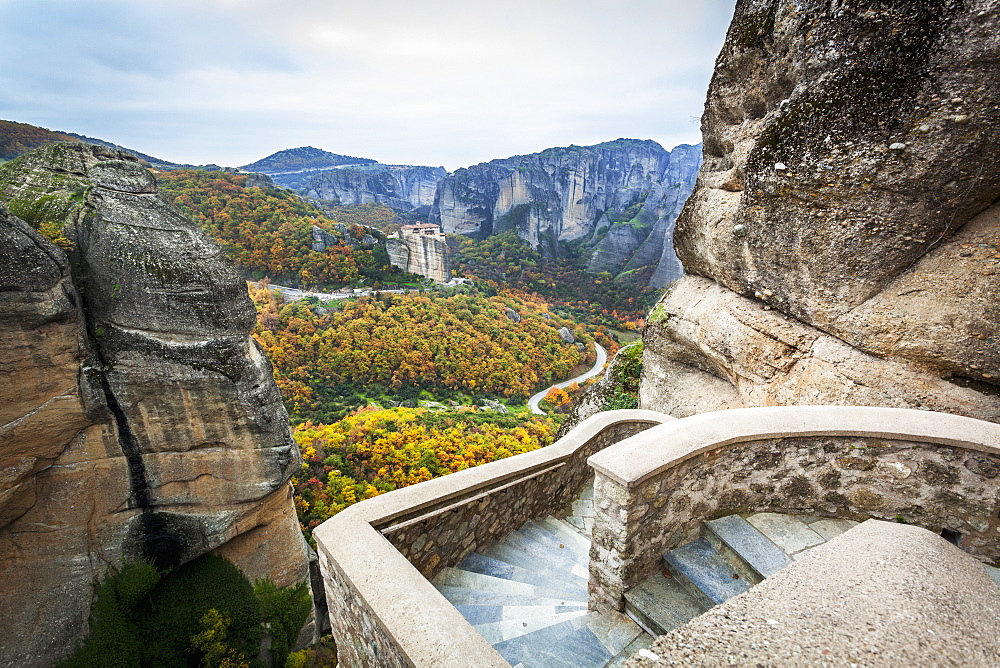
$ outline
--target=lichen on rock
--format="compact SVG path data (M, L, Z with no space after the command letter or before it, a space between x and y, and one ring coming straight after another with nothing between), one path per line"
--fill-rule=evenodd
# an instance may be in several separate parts
M47 145L0 167L0 205L0 235L0 326L8 343L0 351L0 368L10 372L0 403L0 459L8 472L0 491L0 555L8 576L0 586L0 594L8 604L8 622L0 632L0 660L25 665L48 665L68 653L86 628L93 583L109 566L145 558L167 567L209 552L224 554L253 578L269 576L279 587L308 579L308 555L295 516L288 479L300 462L268 361L250 335L255 315L242 277L205 235L158 196L154 177L126 152L81 143ZM65 252L45 239L39 230L67 240Z
M688 275L672 286L654 311L671 315L668 323L652 317L645 334L647 359L639 402L645 408L668 410L678 416L720 408L791 403L851 403L929 408L1000 421L1000 299L1000 205L1000 164L994 158L1000 148L1000 72L999 7L990 2L881 2L869 0L848 5L809 1L794 4L740 1L716 66L702 122L705 158L696 188L676 224L675 245Z

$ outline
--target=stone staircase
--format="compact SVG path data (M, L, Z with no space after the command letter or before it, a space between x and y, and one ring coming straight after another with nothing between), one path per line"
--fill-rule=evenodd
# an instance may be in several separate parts
M665 634L767 578L811 550L850 529L856 521L771 513L732 515L704 522L701 537L664 554L662 568L625 594L625 615L587 611L587 587L590 535L593 524L593 486L585 488L564 521L551 517L528 523L502 540L468 556L457 568L446 568L433 580L436 587L512 666L548 668L618 666L639 650L650 646L655 636ZM986 566L987 573L1000 585L1000 570Z
M587 586L591 529L593 525L593 487L589 485L572 505L565 520L552 517L528 522L504 539L468 556L457 568L444 568L434 580L435 586L513 667L591 667L618 666L640 649L650 645L654 639L629 618L618 613L599 614L587 610Z
M855 525L853 521L757 512L747 516L733 515L705 522L701 537L664 554L663 568L626 593L626 613L637 621L652 635L662 635L687 622L709 609L748 589L786 566L810 549L824 543Z

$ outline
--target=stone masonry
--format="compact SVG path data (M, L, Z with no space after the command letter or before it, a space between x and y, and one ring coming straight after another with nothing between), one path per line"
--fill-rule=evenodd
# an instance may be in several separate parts
M820 436L765 439L707 451L663 470L631 489L598 472L595 485L596 511L590 585L591 605L599 609L620 608L623 593L657 568L661 554L695 538L703 521L735 513L764 512L802 513L858 520L877 518L922 526L938 533L945 529L965 551L987 562L1000 559L1000 456L950 446L876 438Z
M631 423L613 426L599 433L556 468L552 464L540 466L537 471L524 471L511 483L505 484L487 494L474 494L465 504L457 505L454 499L443 500L437 508L421 508L416 519L400 522L397 517L389 528L376 526L405 557L430 581L441 568L457 565L470 553L482 546L498 541L528 521L556 513L571 502L594 473L585 463L591 455L652 425Z

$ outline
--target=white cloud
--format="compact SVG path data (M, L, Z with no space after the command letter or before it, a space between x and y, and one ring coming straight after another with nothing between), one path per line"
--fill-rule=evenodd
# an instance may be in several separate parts
M731 13L731 2L659 0L608 1L524 0L490 3L450 0L357 2L306 0L284 3L258 0L140 1L9 0L0 4L0 57L10 64L0 75L0 117L98 136L171 160L244 164L279 149L306 144L395 163L442 164L451 169L484 160L570 143L585 144L625 136L656 139L666 146L698 140L697 125L689 121L701 111L710 71Z

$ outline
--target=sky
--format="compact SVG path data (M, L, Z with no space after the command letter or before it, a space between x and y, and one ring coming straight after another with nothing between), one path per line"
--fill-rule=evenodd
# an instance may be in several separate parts
M571 144L588 145L621 137L656 140L666 148L700 141L699 120L714 62L732 15L734 0L406 0L0 0L0 118L101 138L175 163L244 165L282 149L307 145L391 164L443 165L450 170L493 159Z

